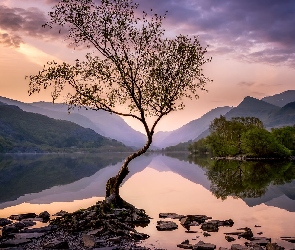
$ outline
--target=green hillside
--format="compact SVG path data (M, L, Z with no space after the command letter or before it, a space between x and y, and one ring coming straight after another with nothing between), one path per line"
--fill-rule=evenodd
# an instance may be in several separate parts
M111 140L96 133L93 130L84 128L74 123L61 120L57 120L41 115L24 111L16 106L4 105L0 103L0 152L70 152L81 151L85 152L110 151L124 151L131 150L121 143L114 140Z

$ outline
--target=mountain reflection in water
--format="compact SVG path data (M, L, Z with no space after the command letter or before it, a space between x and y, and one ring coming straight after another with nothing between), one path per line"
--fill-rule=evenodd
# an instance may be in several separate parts
M271 237L273 242L277 242L289 249L294 246L280 240L280 236L293 236L295 216L295 198L294 163L259 163L223 162L215 162L208 158L191 159L187 154L146 154L132 161L129 168L130 172L121 189L121 195L129 202L140 208L145 209L148 215L154 218L148 227L137 230L151 235L144 245L167 249L176 249L176 245L188 238L197 236L188 235L180 225L178 230L170 232L158 232L155 227L159 212L173 212L181 214L205 214L219 220L233 219L235 223L233 228L220 228L219 233L212 233L209 239L205 239L199 227L198 239L225 247L232 246L224 239L224 232L234 231L238 228L246 226L252 228L254 235L263 230L263 236ZM71 212L80 208L87 207L104 198L106 181L117 173L123 161L125 154L95 155L80 154L70 155L25 155L21 156L11 155L0 156L0 217L5 217L15 213L48 211L52 214L62 209ZM263 226L255 229L255 224ZM237 239L234 243L242 243Z

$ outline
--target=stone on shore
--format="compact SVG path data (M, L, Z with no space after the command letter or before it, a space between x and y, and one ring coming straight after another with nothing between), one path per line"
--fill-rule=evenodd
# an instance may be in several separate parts
M24 214L12 215L8 218L12 220L16 220L20 221L26 219L32 219L37 217L38 216L34 213L26 213Z
M38 215L38 218L41 218L44 222L48 222L50 219L50 214L46 211L42 212Z
M44 244L43 247L43 248L48 249L69 249L69 245L67 241L63 241L54 239L54 240L51 241Z
M231 250L247 250L248 248L248 247L238 244L234 244L231 246Z
M216 245L209 243L205 243L202 241L200 241L192 247L194 248L192 249L197 250L212 250L216 249Z
M5 218L0 218L0 226L2 227L7 225L12 224L12 221Z
M285 248L280 246L276 243L268 243L266 246L266 250L284 250Z

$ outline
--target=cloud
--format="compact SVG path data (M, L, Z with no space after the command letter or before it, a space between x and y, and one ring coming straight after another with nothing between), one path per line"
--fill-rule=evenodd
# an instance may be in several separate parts
M15 7L11 7L0 5L0 29L2 32L1 39L1 43L6 45L19 47L20 44L25 42L23 38L25 36L42 39L55 39L60 36L57 30L50 29L49 27L42 27L48 20L48 16L38 8L33 7L26 9Z
M250 82L242 81L238 83L239 86L243 86L250 87L254 85L256 83L254 82Z
M174 0L167 0L163 1L155 0L134 0L140 3L139 11L150 11L163 15L168 11L167 17L164 22L165 28L169 33L182 33L190 35L199 35L202 44L210 44L209 51L214 55L227 55L235 58L239 60L254 63L264 63L274 65L284 65L295 67L295 0L283 0L285 1L271 0L266 1L258 0L249 0L245 1L227 0L222 1L218 0L184 0L180 1ZM52 39L59 36L58 29L46 30L40 26L48 21L48 15L37 8L30 8L26 9L7 7L0 4L0 29L11 36L17 35L21 37L25 35L45 39ZM53 6L59 0L43 0L44 4Z
M274 0L263 1L251 0L244 1L228 0L221 1L217 0L181 0L183 1L169 0L162 1L154 0L139 0L142 7L147 9L152 8L161 14L168 10L168 28L186 23L191 28L186 32L189 34L200 34L200 39L211 45L210 52L222 54L233 54L236 58L250 62L257 62L280 65L282 63L289 66L295 67L295 1L291 0L278 1Z
M17 35L12 35L5 33L0 33L0 44L1 44L7 47L19 48L21 43L23 42L21 37Z

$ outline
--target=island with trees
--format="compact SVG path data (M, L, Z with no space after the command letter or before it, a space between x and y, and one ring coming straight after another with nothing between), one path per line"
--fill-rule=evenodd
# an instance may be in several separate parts
M295 154L295 126L289 126L278 128L273 128L269 131L265 129L263 123L258 118L252 117L235 117L229 120L227 120L223 115L218 118L215 118L211 123L209 129L210 135L188 145L188 150L193 154L207 154L211 153L216 157L255 158L289 158Z

